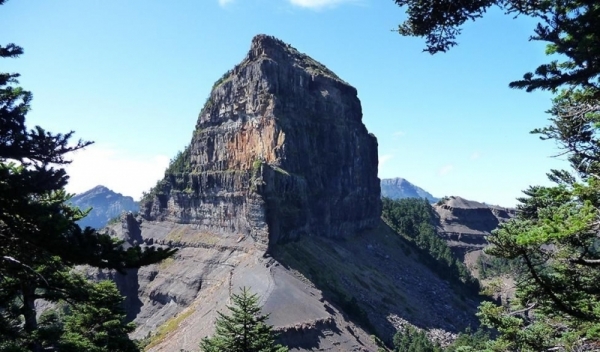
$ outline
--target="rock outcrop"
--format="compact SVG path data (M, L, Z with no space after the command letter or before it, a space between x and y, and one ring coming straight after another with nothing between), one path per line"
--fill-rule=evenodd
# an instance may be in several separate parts
M377 144L376 138L368 133L361 120L362 112L356 89L342 80L324 66L290 46L270 36L260 35L253 39L250 51L242 62L216 82L205 107L201 111L191 143L170 167L165 178L153 191L153 196L141 206L147 219L193 224L200 229L236 235L248 235L265 246L307 235L330 237L340 237L377 226L380 214Z
M121 213L131 211L136 213L139 209L139 205L132 197L124 196L111 190L106 187L99 185L85 192L76 195L70 200L71 204L85 210L92 208L91 212L84 218L77 223L82 227L89 226L95 228L102 228L111 220L121 215Z
M126 301L129 316L137 325L133 338L150 338L146 351L196 350L200 339L213 333L217 312L226 310L230 295L245 286L259 295L265 312L270 314L269 322L292 351L377 351L378 347L369 336L376 333L389 343L397 328L395 318L403 319L423 328L457 332L471 324L476 302L467 297L459 297L447 283L421 262L413 245L387 227L381 220L380 184L377 175L377 142L361 122L361 109L356 90L319 63L275 38L259 35L253 39L250 51L245 59L216 83L198 121L191 143L170 165L164 177L144 200L140 215L126 214L121 223L110 226L112 234L130 244L167 245L179 249L175 255L161 263L130 271L125 277L114 273L95 273L99 277L111 277L128 297Z
M495 206L464 199L464 198L453 196L432 205L438 216L437 232L448 244L456 255L463 261L467 253L474 252L479 253L488 243L486 238L499 224L512 218L516 214L514 209Z
M391 199L414 198L424 198L433 203L438 201L440 199L433 196L428 192L421 188L413 184L405 179L397 177L399 178L381 179L381 196L386 197Z

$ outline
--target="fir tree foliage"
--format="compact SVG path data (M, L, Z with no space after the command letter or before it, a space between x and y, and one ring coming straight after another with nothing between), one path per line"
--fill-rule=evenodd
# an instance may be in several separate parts
M70 312L64 319L64 328L59 343L59 350L66 352L88 351L93 352L109 352L113 351L126 352L140 351L136 344L129 338L128 333L133 332L136 326L132 323L126 323L126 313L123 307L123 298L112 281L103 281L98 283L87 283L89 296L86 301L73 305Z
M403 331L400 331L395 334L393 339L394 347L394 352L443 352L442 348L437 344L430 340L425 332L417 329L411 326L407 326Z
M123 298L112 281L104 281L97 283L90 282L81 276L69 273L71 279L81 293L86 295L86 299L79 302L60 301L43 312L38 319L38 329L34 332L35 338L14 327L10 327L7 331L12 332L16 331L22 334L12 335L12 339L0 342L0 351L28 351L27 342L33 340L39 343L44 351L53 351L128 352L140 351L135 342L129 339L128 334L134 330L134 323L126 323L126 316L123 306ZM6 318L17 314L4 314Z
M201 352L285 352L289 350L285 347L275 343L271 326L266 323L268 315L262 315L258 295L252 294L248 288L243 287L239 294L231 294L232 305L227 308L231 311L229 316L218 311L218 317L215 323L216 331L212 337L202 339L200 345Z
M178 151L175 157L170 160L169 165L164 175L176 175L188 172L191 172L191 167L190 163L191 155L191 150L189 144L182 151Z
M522 267L521 263L518 261L495 256L491 256L484 253L477 258L476 264L479 276L480 279L484 279L498 277L504 275L517 275L520 271Z
M512 88L525 88L528 92L536 89L555 90L566 85L598 89L600 73L600 4L595 0L393 0L400 6L406 6L408 18L399 26L398 31L401 35L423 37L427 40L425 51L432 53L445 52L457 44L456 38L461 34L461 27L464 23L483 17L490 8L496 7L513 16L529 16L539 21L530 40L547 42L546 54L560 54L555 56L561 58L541 65L533 72L526 73L521 80L511 83Z
M459 334L457 338L449 346L444 349L444 352L470 352L481 351L485 350L490 339L490 332L483 329L479 329L473 333L471 329L467 329L465 332Z
M143 249L137 246L124 249L122 243L105 234L98 233L92 228L81 228L75 223L87 214L67 204L71 196L63 190L69 179L63 167L70 162L67 158L69 153L84 148L92 143L83 141L72 143L73 131L63 134L51 133L38 126L29 130L25 122L32 97L31 93L18 86L18 73L0 73L0 238L2 242L0 249L0 339L0 350L12 351L25 350L37 352L45 348L43 329L37 316L36 301L42 299L52 302L67 302L73 305L94 301L90 291L85 290L87 282L71 273L73 266L84 265L121 271L157 262L171 255L174 251L153 248ZM0 46L0 58L15 58L23 53L23 49L15 44Z
M396 4L408 7L408 18L399 29L400 34L426 37L427 51L434 53L447 50L455 45L462 23L482 17L490 6L499 6L509 14L530 16L540 21L530 39L547 43L546 53L552 56L552 61L541 65L533 72L526 73L522 79L511 83L510 87L532 91L537 89L548 90L557 94L549 111L550 125L531 131L542 139L555 141L571 164L572 170L550 170L548 177L554 186L530 186L519 201L517 218L501 225L488 239L492 246L485 252L499 258L517 262L521 271L517 274L516 298L503 307L487 301L480 306L479 315L483 324L498 331L498 336L486 345L486 351L600 351L600 142L598 135L600 124L600 2L593 0L458 0L396 0Z
M387 198L382 198L382 217L393 229L415 243L420 250L422 255L428 264L433 267L437 274L443 278L455 283L461 283L466 284L476 294L479 290L479 284L477 280L472 277L465 265L454 257L450 249L444 241L438 236L434 225L435 211L427 199L407 198L395 200Z

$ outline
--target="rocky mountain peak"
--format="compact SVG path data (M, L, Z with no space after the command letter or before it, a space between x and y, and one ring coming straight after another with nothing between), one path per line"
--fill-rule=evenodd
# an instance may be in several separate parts
M242 64L255 61L268 59L278 63L291 64L316 76L325 76L344 83L337 75L322 64L302 53L290 45L272 36L260 34L253 38L250 50L246 58Z
M421 188L413 184L407 180L403 178L397 177L398 178L382 179L381 182L381 191L382 197L386 197L391 199L414 198L424 198L432 202L436 202L440 199L433 196L428 192Z
M108 188L102 185L98 185L78 195L80 196L94 194L98 194L105 193L107 194L112 193L116 193L114 192Z
M141 216L126 215L120 224L110 225L111 234L128 242L179 248L172 259L115 277L118 286L128 298L125 303L129 316L138 326L132 336L139 338L152 337L146 351L166 352L197 349L200 339L214 333L214 320L230 303L228 298L240 287L249 287L260 296L264 311L284 343L293 351L378 351L378 347L368 336L375 332L391 342L392 334L413 316L413 307L419 307L419 320L414 324L455 331L470 324L464 306L476 307L469 299L455 299L447 283L417 261L405 241L382 222L376 138L369 134L362 121L361 105L356 90L315 60L273 37L256 36L246 58L216 82L199 117L189 145L172 161L163 178L141 203Z
M288 44L272 36L262 34L258 34L252 40L250 50L246 59L247 61L252 61L262 57L268 57L275 60L283 58L290 55L294 55L298 52Z
M138 211L139 207L132 197L125 196L101 185L99 185L89 190L74 196L70 201L73 205L85 210L92 208L90 214L78 222L82 226L88 226L96 228L102 228L112 219L118 216L123 212L134 211Z
M445 208L450 210L457 209L489 209L489 206L483 203L471 200L468 200L459 196L452 196L442 202L441 206Z
M217 81L199 117L191 143L173 163L153 193L154 197L143 203L143 211L147 219L194 224L207 231L238 237L248 235L258 243L265 245L310 234L328 237L341 237L376 225L380 215L380 188L377 176L377 140L369 134L362 122L362 110L356 89L344 82L322 64L274 37L259 35L253 39L249 53L243 61Z

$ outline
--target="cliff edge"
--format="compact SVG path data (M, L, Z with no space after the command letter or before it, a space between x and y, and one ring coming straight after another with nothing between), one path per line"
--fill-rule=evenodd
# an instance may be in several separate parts
M362 124L362 113L357 91L321 64L274 37L259 35L254 38L249 52L243 61L217 81L200 115L190 144L172 161L163 178L142 201L140 216L125 214L121 223L110 226L113 235L131 244L166 245L179 249L175 255L161 263L130 271L124 276L114 273L97 273L98 278L112 278L126 296L127 316L138 325L132 337L147 340L147 352L196 350L201 338L214 333L214 322L218 312L225 312L231 294L246 286L259 295L265 312L283 342L293 351L377 351L379 347L369 335L376 334L390 344L394 333L407 324L416 325L445 338L469 326L477 303L469 297L460 296L441 278L420 262L413 247L381 222L380 182L377 176L377 141Z
M242 62L217 81L200 115L190 144L169 167L164 178L142 203L143 216L150 220L163 220L196 225L199 229L237 236L251 236L256 242L265 246L308 235L331 237L341 237L377 226L381 210L376 138L367 131L362 121L362 112L356 89L343 81L323 65L274 37L259 35L252 40L250 51Z

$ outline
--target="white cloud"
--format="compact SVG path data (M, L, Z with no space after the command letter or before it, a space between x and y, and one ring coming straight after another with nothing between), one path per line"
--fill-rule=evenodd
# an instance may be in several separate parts
M407 134L403 131L397 131L392 135L395 137L401 137L406 135Z
M147 191L156 184L157 180L163 177L166 168L169 162L169 157L161 155L143 157L128 155L115 149L93 145L85 149L74 153L70 156L73 162L65 168L70 178L66 189L71 193L80 193L88 190L98 185L103 185L116 192L132 197L138 201L143 191Z
M289 0L290 3L296 6L301 7L313 9L320 9L328 7L333 7L345 3L350 3L357 2L357 0Z
M234 0L218 0L219 5L223 7L227 6L228 4L233 3Z
M379 162L378 166L379 168L383 167L383 165L388 161L390 160L395 156L391 154L386 154L384 155L379 156Z
M481 156L482 155L478 152L474 152L471 156L470 159L472 160L476 160L480 158Z
M454 168L454 166L450 164L442 167L439 171L439 175L443 176L446 175L451 172Z

